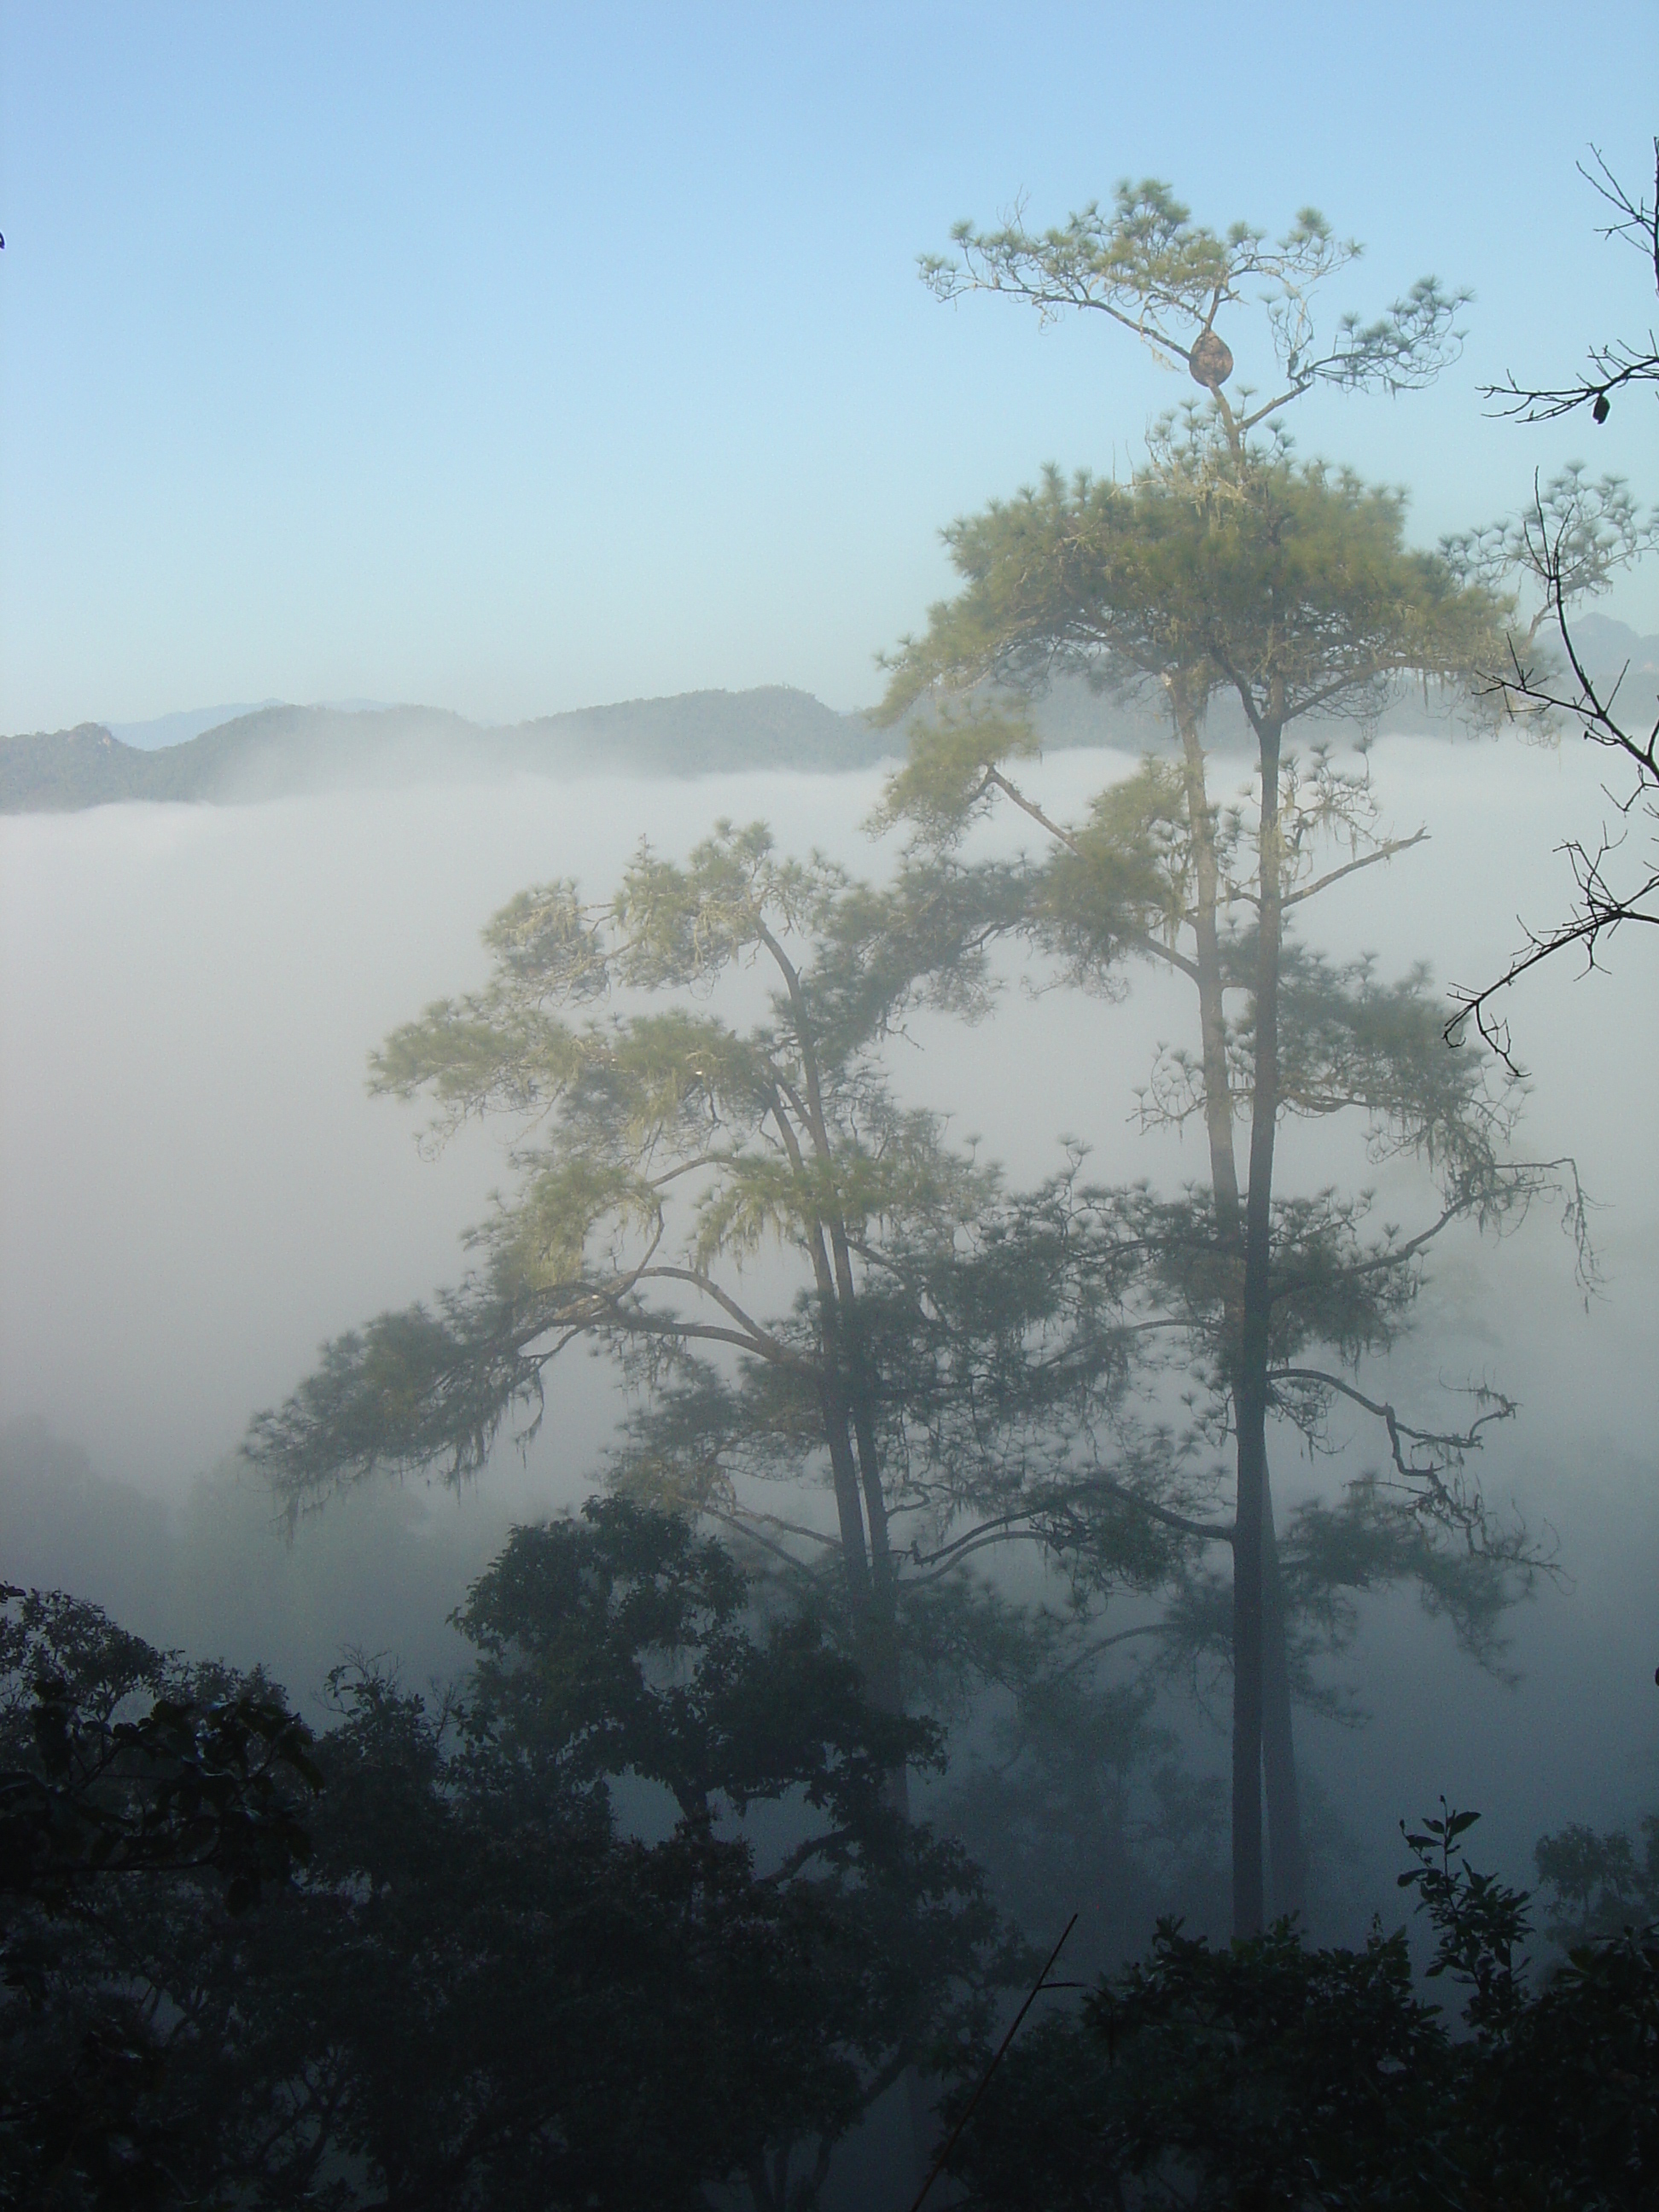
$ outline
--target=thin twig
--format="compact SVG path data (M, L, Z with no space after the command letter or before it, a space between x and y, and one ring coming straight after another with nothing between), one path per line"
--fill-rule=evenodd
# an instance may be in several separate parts
M1036 1998L1048 1984L1046 1980L1079 1916L1073 1912L1039 1976L993 2057L951 2135L935 2160L909 2210L919 2212L961 2136L978 2102Z

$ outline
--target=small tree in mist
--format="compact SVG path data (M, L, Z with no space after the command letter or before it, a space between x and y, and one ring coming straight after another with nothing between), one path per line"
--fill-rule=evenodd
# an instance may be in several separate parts
M1264 1755L1278 1902L1296 1904L1302 1876L1283 1593L1266 1456L1269 1418L1287 1416L1316 1442L1335 1397L1361 1407L1384 1425L1392 1482L1349 1497L1358 1521L1403 1514L1525 1577L1524 1540L1496 1534L1457 1470L1505 1401L1488 1398L1472 1422L1408 1430L1383 1398L1359 1389L1358 1362L1387 1348L1407 1314L1427 1247L1455 1219L1499 1220L1547 1179L1504 1159L1509 1107L1481 1069L1448 1066L1423 976L1385 985L1366 963L1339 969L1298 948L1287 929L1295 908L1418 842L1382 835L1365 772L1340 772L1320 747L1304 766L1285 750L1297 722L1343 718L1365 726L1404 679L1468 688L1502 644L1506 607L1483 583L1404 544L1402 500L1252 436L1318 382L1400 390L1430 380L1455 350L1457 299L1428 279L1372 325L1343 322L1333 343L1316 339L1312 293L1352 255L1310 212L1274 249L1242 225L1222 239L1196 226L1162 186L1142 185L1037 239L1017 223L990 235L958 227L959 261L924 261L923 276L945 298L979 289L1015 294L1046 313L1098 309L1207 387L1209 402L1155 430L1146 465L1126 484L1048 472L1041 487L953 526L945 538L964 586L893 659L884 717L911 721L910 761L888 793L886 818L909 820L922 847L948 854L988 807L1012 803L1044 832L1049 858L1032 869L1024 927L1086 986L1108 989L1133 957L1182 976L1194 991L1198 1050L1161 1057L1141 1105L1147 1122L1200 1122L1209 1147L1210 1193L1170 1209L1163 1225L1163 1325L1202 1368L1210 1395L1194 1434L1236 1443L1236 1507L1202 1532L1232 1550L1234 1915L1241 1931L1261 1923L1261 1791ZM1060 672L1081 672L1101 690L1162 697L1177 755L1101 793L1083 824L1055 821L1016 776L1036 743L1009 704ZM1420 1154L1438 1176L1440 1203L1415 1231L1366 1234L1361 1199L1279 1200L1273 1184L1280 1122L1350 1110L1366 1121L1375 1149ZM1222 809L1210 790L1202 732L1218 693L1241 707L1257 753L1254 807ZM1283 383L1260 405L1226 398L1234 359L1217 325L1254 291ZM1249 1115L1248 1172L1239 1175L1235 1127Z
M823 990L798 966L799 939L844 913L848 889L831 866L779 862L763 829L721 827L683 869L641 851L613 902L586 905L568 883L521 894L485 933L495 972L482 994L439 1005L393 1036L373 1062L373 1088L403 1097L435 1094L441 1133L473 1115L505 1113L524 1130L522 1193L477 1234L486 1264L438 1310L386 1316L328 1347L322 1368L283 1410L254 1424L250 1452L295 1508L374 1468L448 1464L455 1476L477 1470L514 1405L540 1412L547 1364L578 1337L627 1349L648 1382L694 1345L722 1346L783 1376L830 1463L842 1564L851 1607L870 1623L889 1613L891 1573L885 1497L875 1455L860 1335L859 1249L873 1222L970 1214L987 1187L969 1162L949 1155L933 1123L896 1110L867 1049L908 979L860 1002L857 973L836 975ZM771 1013L746 1032L694 1003L726 969L762 958L777 985ZM799 1310L777 1321L748 1291L744 1270L771 1242L804 1263L811 1289ZM672 995L671 1009L572 1020L617 990Z
M502 1114L520 1129L521 1188L477 1235L484 1264L436 1306L385 1316L334 1343L287 1405L254 1422L247 1449L294 1511L377 1469L447 1464L456 1477L477 1469L515 1407L534 1431L550 1364L577 1339L613 1349L640 1399L615 1481L633 1494L739 1526L797 1576L815 1551L834 1560L840 1606L875 1693L894 1711L905 1698L898 1588L957 1507L960 1456L1030 1456L1104 1410L1124 1387L1127 1347L1113 1319L1142 1255L1121 1223L1073 1203L1073 1176L1021 1199L891 1094L882 1060L892 1025L921 999L974 1012L980 944L1001 921L990 886L933 867L874 892L827 864L779 861L763 830L722 827L680 867L641 853L611 902L586 903L566 884L522 895L489 925L495 975L480 994L438 1006L392 1037L373 1064L377 1090L438 1098L441 1131L474 1114ZM830 1529L769 1510L754 1481L813 1479L823 1472L835 1502ZM748 1027L720 1016L703 994L756 965L772 982L769 1007ZM607 1020L594 1010L613 991L631 1002ZM895 1540L897 1512L913 1516L908 1540Z
M730 2069L728 2112L750 2145L741 2167L757 2212L782 2212L817 2199L837 2145L877 2101L918 2065L944 2076L978 2062L996 1992L1024 1972L1024 1953L988 1902L981 1875L957 1845L909 1821L890 1799L890 1776L906 1763L942 1764L942 1737L931 1723L879 1710L823 1613L769 1602L720 1543L695 1534L684 1518L613 1498L590 1501L580 1519L518 1529L455 1618L477 1653L464 1731L542 1789L605 1803L623 1776L669 1791L678 1815L675 1842L732 1851L758 1859L743 1822L757 1807L774 1809L773 1841L746 1887L756 1978L745 1986L742 1969L710 1990L717 2062ZM705 1969L718 1960L726 1933L717 1920L705 1931Z

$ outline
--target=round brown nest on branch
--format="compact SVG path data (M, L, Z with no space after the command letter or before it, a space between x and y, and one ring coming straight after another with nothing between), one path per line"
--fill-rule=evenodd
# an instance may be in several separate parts
M1223 339L1212 330L1205 330L1196 339L1188 355L1189 372L1195 381L1212 390L1218 389L1233 372L1234 360L1231 350Z

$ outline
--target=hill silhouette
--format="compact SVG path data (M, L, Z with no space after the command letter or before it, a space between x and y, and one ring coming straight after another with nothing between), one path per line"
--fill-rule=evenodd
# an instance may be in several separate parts
M505 727L480 726L445 710L411 705L361 710L279 705L243 714L179 744L153 750L125 744L102 724L0 739L0 812L65 811L126 800L245 804L312 792L503 778L517 775L582 775L609 772L664 777L780 768L830 772L865 766L895 750L896 739L797 690L776 685L743 692L708 691L580 709Z
M65 811L126 801L240 804L320 792L547 775L633 775L656 778L782 769L828 774L866 767L905 750L904 731L876 729L860 714L839 714L804 691L780 685L741 691L707 690L574 710L508 726L482 726L451 711L415 705L365 708L275 704L239 714L179 744L128 745L101 723L0 739L0 813ZM1156 699L1103 696L1077 677L1061 677L1030 707L1037 734L1051 750L1112 744L1131 751L1164 745L1168 733ZM1617 704L1631 726L1645 726L1659 706L1659 641L1601 616L1584 615L1574 623L1575 638L1590 674L1607 684L1622 674ZM1458 731L1460 714L1433 699L1401 697L1379 719L1382 732ZM1208 743L1221 751L1247 747L1249 736L1236 703L1218 697L1208 718ZM1306 736L1341 738L1352 726L1310 726Z

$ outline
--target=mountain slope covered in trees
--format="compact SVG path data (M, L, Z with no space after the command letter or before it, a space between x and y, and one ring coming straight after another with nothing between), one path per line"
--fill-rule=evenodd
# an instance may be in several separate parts
M0 811L64 811L128 800L244 803L319 791L422 782L488 780L522 774L573 775L605 772L670 775L771 768L830 771L865 766L891 750L891 740L799 690L775 685L745 692L707 691L580 710L505 727L486 727L443 710L412 705L362 710L281 705L243 715L181 744L150 751L124 744L100 724L0 740Z
M744 691L707 690L576 710L508 726L483 726L443 709L410 705L367 708L276 704L237 716L181 743L151 748L125 743L102 723L0 738L0 813L61 812L127 801L236 804L343 788L381 788L405 783L487 781L518 775L572 776L605 773L679 777L771 769L833 773L868 766L903 749L903 734L875 728L863 714L837 713L804 690L772 685ZM1060 677L1030 706L1034 728L1048 750L1115 744L1133 752L1162 737L1156 701L1103 696L1074 677ZM1609 682L1623 674L1620 702L1639 718L1659 704L1659 641L1603 617L1584 616L1577 626L1590 673ZM1382 719L1386 731L1453 726L1447 707L1433 699L1398 702ZM1242 717L1218 701L1208 736L1216 750L1237 750L1248 736Z

